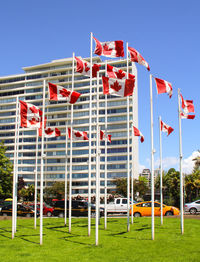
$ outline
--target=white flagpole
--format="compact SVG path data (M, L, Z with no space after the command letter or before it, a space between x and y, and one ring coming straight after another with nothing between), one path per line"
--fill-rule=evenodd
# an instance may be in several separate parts
M95 243L97 247L98 246L99 234L99 197L100 193L99 176L99 168L100 156L99 152L100 150L99 143L100 139L99 122L99 71L97 74L97 103L96 110L97 108L96 119L96 212L95 229L95 233L96 239Z
M16 172L17 150L17 137L18 131L17 133L18 125L18 116L19 98L17 95L16 100L16 109L15 126L15 136L14 153L14 160L13 177L13 186L12 203L12 239L14 238L15 234L15 203L16 187Z
M17 124L18 122L17 129L17 139L16 154L16 167L15 171L16 169L15 182L16 189L15 192L15 208L14 206L15 210L15 232L16 234L17 226L17 205L18 197L17 199L18 189L18 163L19 147L19 105L18 107L18 111L17 116L18 114L18 119ZM22 140L22 144L23 146L23 142ZM23 141L23 136L22 139Z
M161 220L161 225L163 225L163 194L162 189L163 185L162 172L163 172L162 169L162 136L161 132L162 134L161 129L161 115L159 118L159 129L160 145L160 203L161 207L160 205L161 216L160 214Z
M92 52L93 46L92 48L93 40L93 34L91 31L90 38L90 84L89 109L89 151L88 172L88 236L92 235L91 234L91 146L92 140L91 142L92 136Z
M35 166L35 200L34 198L35 207L34 212L35 210L34 217L34 227L36 230L37 222L37 188L38 178L37 180L38 172L38 138L39 134L38 133L38 128L36 131L36 151Z
M151 121L151 203L152 207L151 207L152 229L152 240L154 240L154 152L153 135L153 106L152 89L152 76L150 73L150 103Z
M134 175L138 176L138 153L139 155L138 146L138 140L134 135L133 125L132 127L132 165L131 190L132 205L131 220L132 225L133 223L133 212L134 188ZM132 62L132 74L136 75L135 76L135 85L134 92L132 98L132 114L133 120L132 122L134 126L138 127L138 84L137 69L135 65L136 64Z
M131 203L132 207L131 218L131 224L133 224L133 207L134 191L134 143L133 145L134 138L133 125L133 121L132 124L131 130L132 138L132 166L131 181Z
M71 104L71 131L70 148L70 168L69 185L69 220L68 218L69 224L69 233L71 233L71 224L72 208L72 153L73 149L72 146L73 148L72 136L73 120L73 104ZM72 93L74 89L74 59L75 55L73 51L72 64Z
M65 156L65 209L64 207L65 215L64 213L65 221L65 227L67 224L67 169L68 165L67 161L68 161L67 155L68 151L68 129L66 124L66 141Z
M130 206L130 139L129 122L129 96L127 96L127 232L131 231L130 230L130 216L129 212ZM127 78L128 80L129 68L128 49L128 41L126 45L127 57Z
M43 80L43 98L42 115L42 135L41 152L41 163L40 180L40 245L44 244L43 243L43 190L44 172L44 131L45 113L45 103L46 85L46 80Z
M108 140L107 136L108 138L107 125L107 95L105 95L105 137L106 135L105 144L105 183L104 200L104 229L107 229L107 144ZM107 59L105 62L105 76L107 76Z
M180 89L178 89L178 107L179 129L179 147L180 161L179 166L180 164L180 205L181 221L181 234L184 234L184 224L183 207L183 183L182 166L182 136L181 121L180 112L181 114L180 97Z

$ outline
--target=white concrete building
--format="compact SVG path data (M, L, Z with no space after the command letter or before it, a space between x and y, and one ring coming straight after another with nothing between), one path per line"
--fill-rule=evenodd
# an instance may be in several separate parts
M42 98L43 80L45 79L50 82L61 85L70 90L72 82L72 58L67 58L52 61L48 63L23 68L24 72L23 74L0 77L0 140L4 140L7 150L7 155L13 161L14 149L16 100L16 96L20 94L20 99L33 104L42 108ZM108 179L108 193L115 191L114 178L127 177L127 99L122 97L112 96L108 96L108 133L112 135L112 143L108 145L107 171ZM64 181L65 169L65 146L66 136L65 131L66 125L70 125L70 118L71 106L65 102L48 101L48 89L46 89L46 107L47 127L58 127L61 131L61 136L57 138L52 138L45 141L45 151L46 155L44 177L46 186L50 186L55 181ZM18 174L23 177L27 184L34 183L35 156L36 148L36 130L20 129ZM87 141L75 141L73 144L73 181L72 186L74 195L87 195L88 191L88 151L89 147ZM74 90L82 94L76 104L74 104L74 128L83 131L89 131L89 101L90 81L89 77L83 76L75 72ZM95 152L96 134L96 78L93 78L92 123L92 196L95 191L95 168L96 156ZM105 130L105 101L102 89L102 85L100 81L100 95L99 120L101 130ZM130 120L134 119L134 125L137 126L138 114L137 89L134 96L129 98L130 104ZM104 148L105 142L101 142L100 177L101 194L104 194L104 186L105 152ZM134 166L136 174L138 169L138 138L134 138ZM126 70L126 60L109 60L108 63L121 69ZM99 57L94 57L92 62L103 63L100 72L100 76L105 75L105 63L101 61ZM129 69L132 74L136 70L134 64L130 64ZM70 142L68 139L68 156L70 153ZM41 149L41 142L39 139L39 153ZM130 139L130 146L132 149L132 139ZM69 157L68 159L68 171L69 169Z

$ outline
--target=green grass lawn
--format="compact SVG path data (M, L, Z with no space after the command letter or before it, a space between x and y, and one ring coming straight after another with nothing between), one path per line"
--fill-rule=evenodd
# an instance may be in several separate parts
M92 232L91 237L87 237L87 218L80 218L72 219L72 233L68 234L68 228L64 226L64 220L60 218L44 218L44 230L43 245L39 246L39 226L35 231L33 227L33 219L22 219L18 220L18 228L15 239L11 240L11 220L0 220L0 247L1 261L4 262L42 261L60 261L58 262L66 261L79 262L90 261L94 262L99 261L119 262L136 261L152 262L175 261L196 262L200 261L200 220L190 219L185 219L185 233L181 236L180 229L180 218L164 218L164 225L160 227L160 219L155 217L155 240L151 241L151 218L134 218L134 222L129 233L126 232L127 222L127 218L108 218L108 229L104 231L104 221L102 217L101 221L99 235L99 246L95 247L95 219L92 220Z

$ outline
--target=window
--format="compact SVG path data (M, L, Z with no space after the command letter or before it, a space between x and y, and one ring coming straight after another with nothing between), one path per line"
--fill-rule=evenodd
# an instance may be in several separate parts
M151 207L151 202L146 202L148 203L144 203L143 202L142 207Z
M122 204L127 204L127 199L122 199Z
M154 205L154 207L160 207L160 204L155 202Z
M116 204L120 204L120 199L117 199L116 202Z

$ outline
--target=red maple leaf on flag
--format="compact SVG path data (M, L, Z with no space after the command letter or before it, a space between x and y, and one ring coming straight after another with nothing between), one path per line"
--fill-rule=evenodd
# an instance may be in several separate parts
M31 125L33 125L37 124L39 121L37 119L33 118L30 120L29 121Z
M85 62L84 64L85 68L85 71L87 72L91 69L88 67L88 63Z
M104 44L103 48L105 52L106 51L112 51L114 49L110 48L110 50L107 44Z
M34 106L30 107L30 109L32 113L37 114L38 113L38 109Z
M116 80L113 85L110 86L111 88L117 92L123 87L121 86L120 86L118 81Z
M74 133L76 137L82 137L82 134L80 132L76 132Z
M45 130L45 133L49 135L53 133L53 130L50 128L49 128Z
M71 92L65 89L62 89L58 92L64 97L69 97Z
M124 76L125 78L125 74L121 69L117 72L114 73L116 74L118 79L123 79Z

